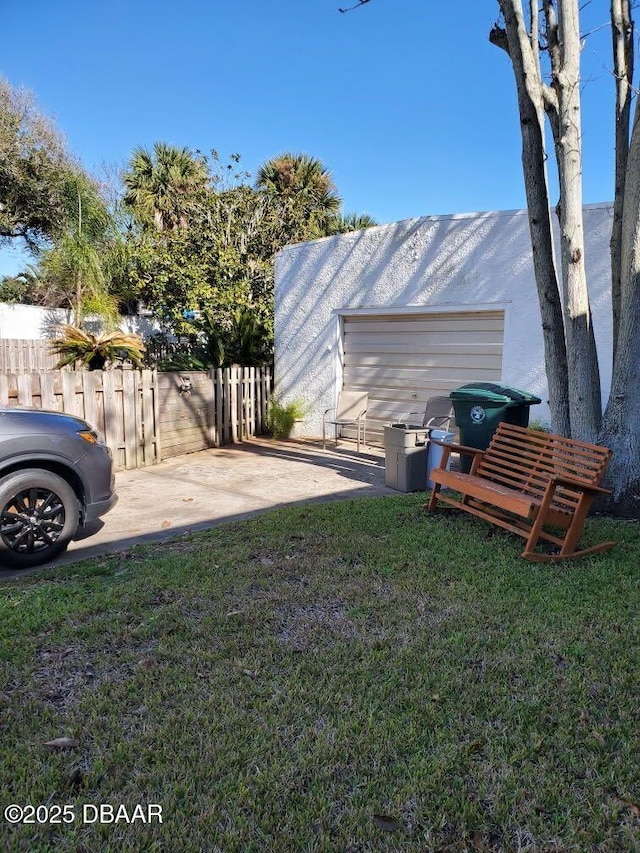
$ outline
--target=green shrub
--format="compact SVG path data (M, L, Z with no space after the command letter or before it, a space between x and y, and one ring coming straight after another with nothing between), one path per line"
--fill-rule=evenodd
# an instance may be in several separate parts
M183 353L177 352L171 356L159 360L156 365L158 370L163 372L180 371L205 371L209 370L211 365L207 362L202 360L192 353Z
M546 433L550 433L551 431L550 426L546 423L538 419L532 419L528 425L530 429L535 430Z
M267 427L268 431L275 438L288 438L294 426L295 421L302 419L306 412L305 408L302 402L298 400L294 400L286 404L282 403L275 398L272 398L269 404L267 414Z

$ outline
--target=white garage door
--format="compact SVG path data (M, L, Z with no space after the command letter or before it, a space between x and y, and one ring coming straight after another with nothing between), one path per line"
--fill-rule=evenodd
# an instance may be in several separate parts
M373 444L383 443L383 426L392 422L406 420L410 412L424 412L427 397L447 394L456 387L474 381L501 381L504 319L504 311L480 311L397 315L352 315L343 317L343 341L344 361L343 388L350 390L367 390L370 394L367 421L367 441Z

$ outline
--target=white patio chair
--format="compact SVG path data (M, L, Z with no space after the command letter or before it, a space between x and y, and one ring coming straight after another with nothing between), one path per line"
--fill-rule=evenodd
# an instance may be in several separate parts
M422 415L422 427L429 429L441 429L449 431L451 421L454 415L453 404L449 397L445 396L434 396L429 398L428 397L424 413L421 411L409 412L408 419L413 415Z
M336 407L325 410L323 417L323 450L326 446L326 425L335 425L335 440L337 445L342 426L357 425L357 452L360 453L361 441L361 429L362 431L362 445L366 447L366 414L368 406L368 392L350 391L340 391L338 395ZM334 413L334 417L330 417L330 413Z
M428 398L423 418L423 427L430 429L441 429L449 431L451 421L454 415L454 411L452 402L449 397L443 396L435 396Z

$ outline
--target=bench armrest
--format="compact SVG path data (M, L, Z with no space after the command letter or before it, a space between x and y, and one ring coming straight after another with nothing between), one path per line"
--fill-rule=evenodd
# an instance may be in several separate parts
M611 490L607 489L575 479L565 476L555 476L550 479L550 482L555 486L564 486L578 490L595 494L611 494Z
M447 442L440 439L430 439L431 442L437 445L451 449L452 451L469 455L484 455L485 450Z

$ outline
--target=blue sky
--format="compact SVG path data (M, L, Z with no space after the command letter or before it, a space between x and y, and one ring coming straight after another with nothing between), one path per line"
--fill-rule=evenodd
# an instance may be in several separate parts
M90 171L123 167L137 144L149 147L157 140L227 155L240 152L245 169L254 172L264 160L288 150L317 155L332 171L346 211L367 212L382 222L433 214L519 208L525 206L513 76L506 55L488 43L488 33L496 17L497 3L492 0L462 0L458 4L411 0L375 0L347 15L337 11L347 0L119 0L93 4L82 0L32 0L30 4L3 3L3 43L0 71L13 85L32 89L42 111L54 117L71 150ZM608 3L597 1L583 11L583 30L596 30L584 43L583 102L585 203L604 201L612 197L613 86L610 75L610 37L607 27ZM0 259L0 274L15 267L17 257L5 254Z

